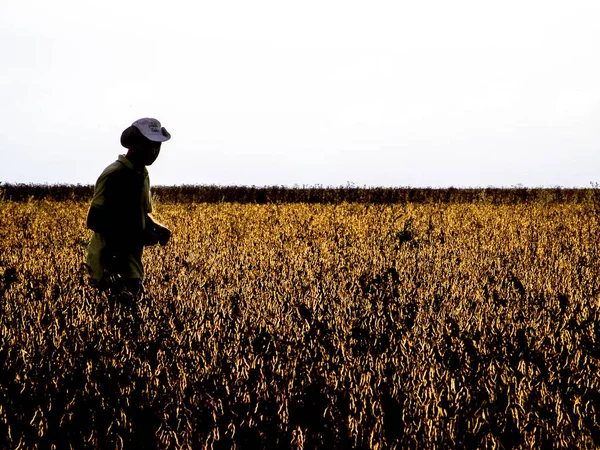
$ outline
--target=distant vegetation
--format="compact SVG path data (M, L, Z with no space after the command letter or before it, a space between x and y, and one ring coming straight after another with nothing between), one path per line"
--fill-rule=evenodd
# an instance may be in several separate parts
M253 203L257 204L282 203L338 204L346 202L353 203L392 204L417 203L463 203L516 204L525 202L542 203L586 203L596 196L597 188L528 188L522 187L500 188L427 188L395 187L370 187L342 186L338 187L310 186L268 186L264 187L248 186L187 185L180 186L154 186L152 189L154 197L162 202L171 203L191 202L196 203ZM0 183L0 199L16 201L39 200L63 200L86 201L91 199L94 187L90 185L75 185L5 184Z

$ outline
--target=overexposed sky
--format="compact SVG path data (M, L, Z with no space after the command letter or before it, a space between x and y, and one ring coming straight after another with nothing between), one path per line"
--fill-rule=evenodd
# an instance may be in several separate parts
M0 4L0 182L94 183L103 168L125 151L119 144L120 132L140 117L156 117L173 134L150 170L152 184L285 185L432 186L587 186L600 180L600 5L597 0L418 1L284 0L224 1L22 0Z

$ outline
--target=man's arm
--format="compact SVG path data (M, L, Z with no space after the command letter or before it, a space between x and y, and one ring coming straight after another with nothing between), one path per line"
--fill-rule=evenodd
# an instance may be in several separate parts
M89 209L86 224L88 228L100 234L104 237L107 246L112 252L117 253L129 247L141 238L135 237L120 225L102 208L92 205Z
M141 244L141 231L136 232L130 228L126 210L122 206L122 194L120 194L123 184L120 179L118 172L110 172L105 171L99 178L96 184L93 198L88 213L86 223L88 228L102 235L105 241L109 253L116 254Z
M92 230L98 233L107 235L109 234L113 234L113 228L110 223L107 219L106 215L102 209L93 205L89 209L86 222L87 228Z
M88 212L86 224L88 228L98 233L105 235L110 235L114 234L114 223L110 220L110 216L107 212L107 204L109 205L114 201L112 194L114 190L113 186L114 182L112 179L115 175L105 170L98 179L95 186L93 198Z

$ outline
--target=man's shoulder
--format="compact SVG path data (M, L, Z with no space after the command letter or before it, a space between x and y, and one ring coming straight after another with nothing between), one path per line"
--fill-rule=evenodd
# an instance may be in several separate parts
M108 182L112 184L117 183L123 182L130 177L129 173L131 172L120 160L116 160L105 168L101 174L98 179L97 184L103 184Z
M102 173L101 177L110 175L110 174L123 171L125 168L123 164L118 160L116 160L105 168Z

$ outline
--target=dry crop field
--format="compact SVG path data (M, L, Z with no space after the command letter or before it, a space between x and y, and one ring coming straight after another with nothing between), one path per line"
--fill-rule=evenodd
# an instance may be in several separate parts
M35 200L20 202L0 200L0 448L449 448L591 448L600 446L599 218L591 206L578 203L519 203L508 205L486 203L316 204L156 203L156 216L175 232L169 246L146 249L147 294L134 312L113 308L89 286L83 264L89 231L85 229L86 202Z

